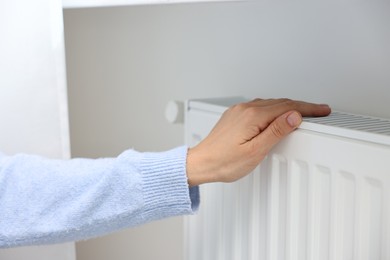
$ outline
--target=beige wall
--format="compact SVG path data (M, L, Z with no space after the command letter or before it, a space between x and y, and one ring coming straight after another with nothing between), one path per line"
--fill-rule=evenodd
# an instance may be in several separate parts
M166 104L171 99L241 95L248 97L285 97L330 103L335 109L390 118L390 47L390 5L388 1L354 1L350 0L310 1L300 0L286 3L272 1L257 1L238 3L225 3L127 7L65 10L65 23L72 151L73 156L112 156L131 146L139 150L163 150L183 143L183 127L166 123L163 112ZM123 259L181 259L182 243L181 219L177 218L151 224L77 244L78 260Z

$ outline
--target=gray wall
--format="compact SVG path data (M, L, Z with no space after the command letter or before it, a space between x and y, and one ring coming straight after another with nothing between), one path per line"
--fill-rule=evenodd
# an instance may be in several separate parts
M89 157L113 156L130 147L140 150L164 150L183 143L183 126L169 125L164 118L164 107L169 100L191 98L242 95L248 97L286 97L330 104L334 109L390 118L390 7L389 1L350 1L346 0L308 1L299 0L286 2L262 1L223 3L164 5L65 10L65 28L69 94L72 155ZM182 259L182 239L181 218L176 218L151 224L78 244L77 248L79 260L120 259Z

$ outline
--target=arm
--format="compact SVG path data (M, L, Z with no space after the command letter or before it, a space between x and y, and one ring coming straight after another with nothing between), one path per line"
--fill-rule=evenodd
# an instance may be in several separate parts
M11 247L23 245L45 244L90 238L124 228L167 217L192 213L199 205L199 193L197 185L214 181L230 182L242 178L257 166L273 146L297 127L301 121L301 114L305 116L324 116L330 113L329 106L286 100L258 100L236 105L227 110L207 138L198 145L187 152L187 147L182 147L162 153L140 153L130 150L126 151L116 158L95 159L51 160L29 155L19 155L8 157L0 155L0 247ZM189 189L188 184L193 187Z
M104 234L128 227L159 219L178 215L191 214L198 206L198 192L196 187L189 191L187 182L185 165L187 152L187 147L182 147L162 153L140 153L130 150L124 152L116 158L91 159L52 160L30 155L18 155L7 157L0 157L0 247L11 247L24 245L45 244L84 239Z

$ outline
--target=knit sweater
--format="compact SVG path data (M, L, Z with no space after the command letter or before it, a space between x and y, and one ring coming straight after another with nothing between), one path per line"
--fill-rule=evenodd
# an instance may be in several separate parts
M121 229L168 217L186 214L191 214L197 210L199 203L199 187L188 188L186 170L186 163L187 147L183 146L169 151L158 153L142 153L131 150L127 150L115 158L55 160L32 155L19 154L12 156L0 155L0 248L30 245L47 244L87 239L109 233Z

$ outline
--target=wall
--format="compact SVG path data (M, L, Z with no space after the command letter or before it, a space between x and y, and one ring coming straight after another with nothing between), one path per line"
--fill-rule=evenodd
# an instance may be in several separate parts
M10 154L18 152L37 153L53 157L70 157L67 102L63 28L61 0L14 0L0 2L0 107L0 134L0 149Z
M257 1L220 3L167 5L65 10L65 18L72 152L73 156L112 156L131 146L139 150L163 150L183 143L183 127L166 123L163 113L166 103L173 99L242 95L248 97L286 97L330 104L335 109L390 118L390 95L388 90L390 83L390 6L389 1L357 1L349 0L309 1L300 0L291 2ZM182 234L180 217L152 224L77 244L78 260L121 259L181 259Z

